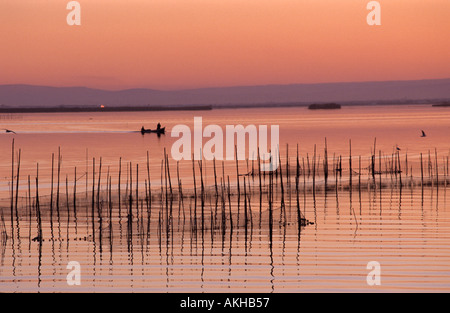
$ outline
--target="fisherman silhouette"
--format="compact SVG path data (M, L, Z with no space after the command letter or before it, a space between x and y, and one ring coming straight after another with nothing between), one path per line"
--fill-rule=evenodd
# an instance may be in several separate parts
M157 125L157 130L160 130L161 129L161 125L159 122Z

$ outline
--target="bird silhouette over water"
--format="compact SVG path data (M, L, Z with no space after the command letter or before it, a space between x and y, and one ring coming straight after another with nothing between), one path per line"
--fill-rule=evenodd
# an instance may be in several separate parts
M13 131L8 129L2 129L6 131L6 133L12 133L16 134L17 133Z
M421 137L426 137L427 136L425 132L422 130L421 129L422 134Z
M396 149L397 151L401 151L400 147L397 145L396 144Z

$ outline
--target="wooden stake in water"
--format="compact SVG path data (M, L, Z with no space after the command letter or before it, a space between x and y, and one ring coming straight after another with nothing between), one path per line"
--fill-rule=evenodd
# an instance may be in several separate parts
M299 197L299 159L298 144L297 146L297 155L296 162L297 168L296 173L296 193L297 211L298 230L298 231L300 235L301 225L301 215Z
M237 181L238 195L239 198L240 194L240 185L239 180L240 182L239 175L239 169L238 158L237 147L235 144L235 153L236 163Z
M58 165L57 182L57 194L56 205L58 212L58 219L59 217L59 201L60 185L60 181L61 163L61 156L60 147L58 147Z
M42 229L42 222L40 209L39 196L39 164L37 164L36 184L36 210L38 229L38 235L35 239L39 242L42 242L43 238Z
M99 169L98 180L97 197L97 209L100 214L100 198L101 180L102 162L102 158L100 157Z
M147 150L147 174L148 186L148 190L149 204L151 208L151 198L152 200L151 187L150 170L149 152Z
M139 164L136 164L136 209L138 212L139 208Z
M51 186L50 203L50 215L51 221L53 218L53 195L54 175L54 153L52 153L52 157L51 180Z
M351 191L352 189L352 177L353 173L352 166L352 147L351 138L349 141L349 186Z
M400 154L401 153L397 152L398 166L399 178L400 184L400 188L402 188L402 172L401 165Z
M213 165L214 175L215 191L216 199L218 196L218 189L217 180L216 167L215 156L213 159Z
M437 150L435 147L435 163L436 171L435 169L436 175L436 184L438 190L439 188L439 172L438 159Z
M91 214L92 226L93 236L95 236L95 196L95 158L93 158L92 178L92 207Z
M18 158L18 162L16 180L16 189L15 202L15 206L17 221L18 219L18 199L19 187L20 173L21 155L21 149L19 149Z
M194 198L197 199L196 184L196 177L195 168L194 153L192 156L192 162L193 176L194 192Z
M13 221L14 211L14 143L15 143L13 138L12 145L12 154L11 179L11 227L13 227L14 219ZM11 236L14 237L14 236L15 235Z
M119 215L119 219L121 219L121 178L122 162L122 158L120 157L119 161L119 165L118 182L118 199Z
M325 185L327 184L328 178L328 156L327 143L327 139L325 136L325 140L324 157L324 169ZM298 150L298 146L297 144L297 148Z
M261 165L260 150L258 146L258 157L257 155L258 168L259 184L260 196L262 196L262 188L261 171Z
M423 190L424 180L423 165L423 156L421 152L420 157L421 173L421 186Z
M314 145L314 149L313 164L313 193L315 196L315 187L316 165L316 145Z
M361 156L359 156L359 168L358 183L358 188L360 194L361 192Z
M73 195L73 199L74 215L75 223L77 219L77 212L76 214L77 207L76 203L77 187L77 169L75 166L74 173L74 180Z

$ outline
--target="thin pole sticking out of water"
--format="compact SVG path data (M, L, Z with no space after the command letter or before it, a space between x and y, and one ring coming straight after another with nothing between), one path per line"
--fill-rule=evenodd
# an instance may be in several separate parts
M132 181L133 183L132 174L132 164L130 161L129 168L129 175L130 179L129 184L129 200L128 217L128 222L130 223L132 222L131 217L132 219L132 211L133 195L132 197L133 191L133 187Z
M38 229L38 234L37 238L36 238L38 242L42 242L43 239L42 234L42 224L40 208L39 199L39 164L37 164L36 184L36 210Z
M247 181L249 193L248 196L248 204L249 216L251 229L253 229L253 217L251 207L251 194L250 189L251 191L250 179L247 180Z
M381 154L381 150L379 150L379 185L380 191L381 193L382 185L382 171ZM361 170L360 171L361 173Z
M136 164L136 207L137 213L139 210L139 192L138 194L139 190L139 164Z
M85 180L86 187L85 185L86 195L86 199L87 201L88 193L88 166L89 168L88 162L89 164L88 157L89 157L88 154L88 150L86 147L86 157L85 172L86 177Z
M28 203L29 221L29 233L30 247L31 245L31 225L32 213L31 196L31 178L29 174L28 177Z
M113 238L112 233L113 229L112 224L113 219L112 206L113 208L112 199L112 190L111 192L112 186L111 188L112 183L112 179L113 178L109 177L109 201L108 199L109 205L109 235L111 246L111 250L112 248L112 242ZM111 252L112 254L112 251Z
M197 228L197 195L196 180L195 165L194 154L192 154L192 164L193 174L194 192L194 229L196 232Z
M239 172L238 155L237 150L237 145L235 145L235 154L236 162L237 182L238 194L238 198L240 195L240 193Z
M290 173L289 166L289 144L287 144L286 147L286 177L287 185L287 189L290 190L290 176L289 171Z
M424 180L423 165L423 157L422 153L420 153L420 157L421 171L421 185L423 191Z
M122 158L120 157L119 161L119 165L118 182L118 197L119 215L119 219L121 219L121 178L122 162Z
M260 195L262 195L262 189L261 172L261 167L260 150L258 146L258 157L257 155L258 163L258 171L259 181L259 185ZM261 206L259 207L261 208ZM261 209L259 210L261 211Z
M50 217L52 221L53 219L53 195L54 175L54 153L52 153L52 160L51 177L51 186L50 203Z
M204 192L203 171L203 158L199 161L199 165L201 184L201 206L202 224L202 234L203 236L204 228L204 203L205 199Z
M58 219L59 217L59 202L60 184L60 180L61 164L61 160L60 147L58 147L58 164L57 189L57 195L56 204L58 215Z
M21 155L21 149L19 149L18 158L17 172L16 179L16 187L15 204L16 216L18 219L18 197L19 187L20 173Z
M226 211L225 213L226 207L224 191L224 186L225 182L223 177L221 177L221 189L222 207L222 238L224 238L226 231Z
M166 208L168 205L168 181L167 164L167 160L165 154L165 150L164 153L164 158L163 162L164 166L164 178L165 194ZM167 209L166 212L167 214ZM167 223L167 218L166 221Z
M217 199L218 197L218 189L217 180L216 167L215 156L213 159L213 165L214 175L215 189L215 193Z
M374 141L374 145L372 157L372 176L375 184L375 173L376 175L375 169L375 165L376 151L376 147L377 139L375 136Z
M66 189L66 203L67 217L68 215L67 219L68 221L67 225L69 225L66 227L69 227L70 215L69 203L69 199L68 182L68 175L66 175L65 185Z
M436 175L436 184L438 190L439 188L439 172L438 159L437 150L435 147L435 159Z
M74 172L74 180L73 195L73 199L74 215L75 223L77 219L76 208L77 208L76 203L77 185L77 167L75 167Z
M284 216L284 221L286 224L286 216L287 218L286 212L284 195L284 191L283 176L282 171L281 156L279 151L279 155L280 165L279 164L280 171L280 175L281 193L281 204L280 217L280 221L283 216Z
M352 188L352 156L352 143L350 138L349 143L349 185L350 191Z
M13 219L14 213L14 146L15 142L13 138L12 145L12 157L11 176L11 227L13 227L13 223L14 223ZM14 237L14 236L15 235L11 236Z
M97 198L97 209L100 214L100 198L101 180L102 162L102 158L100 157L99 169L98 178Z
M269 190L268 194L269 200L269 229L270 243L272 243L273 233L273 209L272 205L273 189L273 171L270 171L269 174Z
M95 218L94 220L95 214L95 158L93 158L92 178L92 208L91 212L92 226L92 232L93 238L95 235Z
M177 177L178 187L179 201L182 201L183 196L182 195L182 185L180 177L179 168L179 161L177 161Z
M161 160L160 177L160 184L161 192L160 194L161 198L161 202L163 199L164 195L164 191L163 176L164 164L164 160Z
M298 230L298 231L300 235L301 225L301 215L299 197L299 159L298 144L297 146L297 151L296 164L297 168L296 169L296 182L295 180L296 186L296 194L297 212ZM327 173L326 176L327 178Z
M150 162L149 157L149 153L147 150L147 171L148 189L148 195L150 202L149 200L149 205L151 208L151 201L152 197L151 190L150 170Z
M228 184L228 197L229 207L230 223L230 230L232 233L233 225L233 221L231 205L231 199L230 184L230 180L229 176L227 176Z
M307 153L307 161L308 175L308 179L309 177L311 172L310 167L309 157L309 153Z
M428 152L428 175L430 180L431 178L432 188L434 188L434 181L432 175L433 177L432 170L432 166L430 150Z
M192 157L192 163L193 175L194 191L194 198L197 199L196 184L196 178L195 167L194 154Z
M296 166L296 176L299 177L300 175L300 170L299 155L299 147L297 143L297 148L296 163L297 163Z
M445 185L447 188L447 183L448 169L448 155L447 157L447 171L445 173Z
M361 194L361 156L359 156L359 169L358 182L358 186L359 194Z
M167 166L168 178L170 191L170 195L172 199L173 193L172 185L171 183L170 166L168 155L167 153L166 156Z
M324 168L325 184L326 186L328 179L328 156L327 143L327 139L325 136L325 140L324 157ZM298 146L297 144L297 148L298 150ZM298 173L298 170L297 171Z
M408 176L408 154L406 151L405 156L405 175L407 179Z
M246 183L246 178L244 175L244 208L245 212L244 213L245 229L247 230L248 220L248 214L247 209L248 211L247 204L247 200Z
M313 164L313 194L315 197L315 183L316 167L316 145L314 145L314 149Z

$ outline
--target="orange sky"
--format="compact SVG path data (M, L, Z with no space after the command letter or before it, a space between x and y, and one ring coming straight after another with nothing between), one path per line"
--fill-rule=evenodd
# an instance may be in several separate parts
M437 78L450 78L450 0L380 0L382 8L382 26L370 27L366 22L368 0L90 0L81 0L81 26L68 26L66 22L68 0L1 0L0 5L0 84L14 84L18 83L60 86L84 86L108 89L143 87L169 89L220 86L386 80Z

